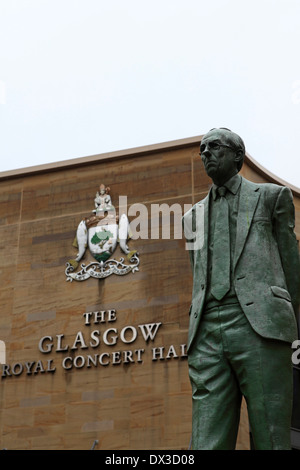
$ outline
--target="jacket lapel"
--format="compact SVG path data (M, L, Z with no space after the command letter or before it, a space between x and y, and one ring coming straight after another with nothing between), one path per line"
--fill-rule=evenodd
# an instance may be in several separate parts
M234 259L234 269L238 261L243 250L249 230L250 228L260 195L259 187L242 178L239 201L239 205L237 221L235 250ZM207 197L202 202L197 205L194 217L196 228L198 248L195 252L196 258L196 262L199 261L202 267L205 278L207 277L208 249L209 217L209 201L212 196L211 189Z
M236 236L235 252L234 257L234 269L244 248L245 243L252 221L255 210L260 196L259 187L247 182L243 177L240 192L239 205L237 221Z

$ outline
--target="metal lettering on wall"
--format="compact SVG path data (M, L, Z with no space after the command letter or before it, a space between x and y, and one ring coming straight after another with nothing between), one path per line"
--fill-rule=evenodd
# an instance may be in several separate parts
M130 250L127 245L128 238L130 238L129 227L129 222L126 214L118 216L109 194L110 188L101 183L94 200L95 208L90 216L86 217L79 223L75 239L72 245L79 249L76 258L69 260L66 264L66 268L65 272L67 281L84 281L91 277L100 279L105 278L113 274L120 275L124 275L130 272L134 273L139 270L139 256L136 250ZM81 263L81 271L73 272L78 268L79 262L83 257L87 247L96 260L86 265ZM115 251L118 244L125 255L130 264L126 264L123 257L118 260L109 258Z
M58 366L67 372L76 369L114 366L124 364L144 364L147 356L151 362L174 359L187 359L186 344L153 346L153 342L157 342L158 334L163 326L162 322L123 326L121 329L115 326L117 319L116 309L83 313L84 323L83 331L77 331L71 341L66 339L66 335L62 333L46 335L39 339L37 346L40 353L46 355L56 353L55 358L36 361L32 360L10 364L2 364L2 371L1 378L13 377L23 375L36 375L42 373L54 373ZM140 338L144 342L143 348L129 347ZM57 360L58 355L64 356ZM116 348L110 350L114 345ZM149 346L152 342L152 347Z

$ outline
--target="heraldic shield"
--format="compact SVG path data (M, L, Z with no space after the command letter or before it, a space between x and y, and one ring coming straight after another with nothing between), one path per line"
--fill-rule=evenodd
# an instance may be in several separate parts
M124 275L130 272L134 273L139 270L139 260L138 253L134 250L130 251L127 245L128 238L130 238L130 227L128 219L126 215L122 214L120 218L117 215L109 194L110 188L101 184L94 200L95 208L90 216L86 217L79 223L73 244L78 250L76 258L69 260L66 264L66 268L65 272L67 281L83 281L91 277L100 279L110 276L111 274ZM81 270L74 272L78 267L79 262L85 254L87 246L95 260L87 265L81 263ZM126 264L123 257L119 261L111 258L112 254L114 253L118 244L125 255L130 264Z

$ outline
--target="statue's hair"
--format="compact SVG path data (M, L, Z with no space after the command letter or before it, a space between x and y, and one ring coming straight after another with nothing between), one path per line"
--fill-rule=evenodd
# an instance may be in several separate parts
M223 130L227 131L226 136L227 142L231 144L237 151L241 150L242 151L242 155L241 159L237 162L237 167L238 171L240 171L242 167L243 164L246 151L245 149L245 145L241 137L240 136L229 129L224 127L219 127L221 128L215 128L211 129L208 133L214 130Z

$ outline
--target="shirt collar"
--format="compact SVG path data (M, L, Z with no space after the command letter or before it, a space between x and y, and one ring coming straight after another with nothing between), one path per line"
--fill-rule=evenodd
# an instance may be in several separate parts
M237 174L236 174L224 183L223 186L225 186L227 190L228 190L233 194L235 195L238 191L241 184L241 175ZM216 199L217 195L217 190L218 186L214 184L213 183L212 189L214 201Z

